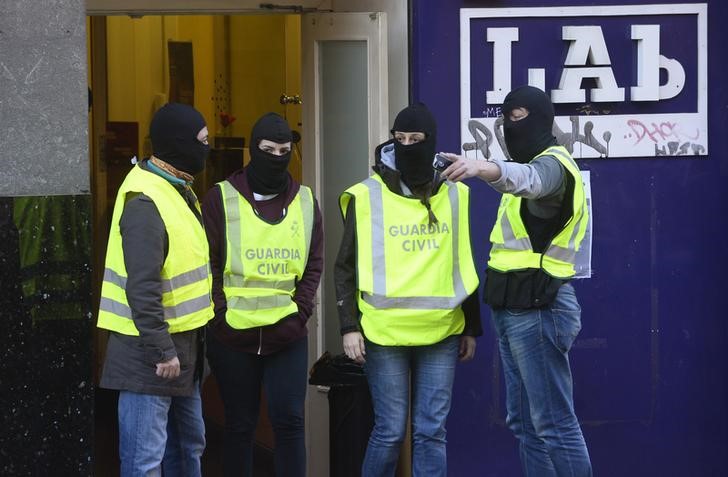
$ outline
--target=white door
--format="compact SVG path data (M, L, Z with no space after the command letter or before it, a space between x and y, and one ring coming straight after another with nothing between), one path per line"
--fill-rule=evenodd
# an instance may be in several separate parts
M369 13L312 13L302 17L303 160L303 181L314 190L322 211L325 234L324 269L316 313L310 323L309 360L311 364L326 350L337 355L342 349L333 284L333 268L343 228L337 197L348 187L369 176L375 147L388 138L388 120L386 14L379 12ZM325 390L312 388L308 394L307 408L308 476L328 476L328 405Z

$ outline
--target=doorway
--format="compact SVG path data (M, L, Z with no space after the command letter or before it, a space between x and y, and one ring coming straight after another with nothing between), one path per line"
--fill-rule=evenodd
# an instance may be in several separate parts
M206 170L196 178L193 188L200 199L217 183L248 162L248 137L254 123L264 113L272 111L286 118L291 128L301 133L301 88L300 15L155 15L138 17L126 16L92 17L88 19L88 37L91 104L90 126L95 242L95 285L100 284L109 226L117 190L132 165L131 159L148 157L152 152L148 131L153 113L166 102L179 102L192 105L204 115L208 126L211 150ZM97 389L95 475L113 475L118 472L116 408L116 392ZM220 475L223 411L216 384L213 376L205 381L203 396L208 444L203 461L204 475ZM256 476L272 475L273 435L263 400L256 437ZM99 377L103 363L107 334L99 329L95 338L95 376ZM301 148L295 145L289 169L295 180L302 181Z

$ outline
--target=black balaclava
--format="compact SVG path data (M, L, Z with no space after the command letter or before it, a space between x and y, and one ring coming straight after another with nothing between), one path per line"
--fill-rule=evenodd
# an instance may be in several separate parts
M399 112L394 122L391 132L399 131L408 133L415 132L421 132L425 134L425 140L414 144L404 145L394 139L395 164L397 169L401 174L402 181L410 188L416 188L432 181L434 177L434 171L432 166L436 145L436 123L429 109L423 103L417 103L406 108Z
M279 115L271 112L264 115L255 123L251 132L250 155L250 161L247 167L247 174L248 182L253 192L260 194L276 194L285 191L288 185L289 176L287 170L291 157L291 153L280 156L262 151L259 147L260 140L268 140L280 144L293 142L293 135L286 121Z
M178 170L194 175L204 170L206 160L209 153L209 146L200 142L197 137L200 131L206 124L202 115L192 107L184 104L176 103L168 103L156 112L150 124L150 136L154 156L171 165Z
M554 117L554 109L550 98L540 89L530 86L522 86L511 91L506 97L502 106L504 135L506 145L510 156L514 161L524 164L529 162L537 155L550 146L557 144L552 132ZM508 114L517 107L522 107L527 109L529 113L527 117L517 121L511 121Z

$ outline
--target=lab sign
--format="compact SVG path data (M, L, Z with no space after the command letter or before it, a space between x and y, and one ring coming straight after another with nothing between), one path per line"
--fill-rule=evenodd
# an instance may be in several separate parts
M577 158L704 156L708 154L707 117L707 4L672 4L667 5L513 8L468 8L460 10L461 80L461 145L467 156L483 158L508 158L503 137L501 107L506 94L517 86L529 84L543 90L551 97L556 113L554 136Z

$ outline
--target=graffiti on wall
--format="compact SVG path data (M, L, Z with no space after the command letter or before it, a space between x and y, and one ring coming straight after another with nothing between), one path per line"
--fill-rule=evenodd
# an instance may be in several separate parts
M615 129L621 131L626 141L631 141L635 151L639 150L639 156L701 156L707 153L706 147L702 144L700 130L685 131L678 122L666 121L659 123L652 122L648 125L637 119L627 119L623 126ZM556 121L554 125L553 133L558 143L562 145L576 158L610 158L610 145L613 135L612 129L606 128L595 129L594 121L580 116L568 116L568 124L563 130ZM461 146L464 152L475 151L476 157L486 159L493 157L503 157L510 160L505 143L503 132L503 119L500 115L489 125L481 119L469 119L467 123L467 134Z
M582 119L578 116L572 116L568 118L571 125L571 130L563 131L555 122L553 132L558 143L562 145L576 157L583 157L575 149L584 146L590 148L600 156L605 158L609 156L609 142L613 133L609 131L604 131L601 136L601 140L594 137L594 127L593 122L587 121L581 126ZM462 151L477 151L485 160L493 157L490 149L493 144L493 138L495 137L501 154L510 161L503 133L503 119L501 115L493 123L493 131L480 121L472 119L468 121L467 127L473 141L462 143Z

